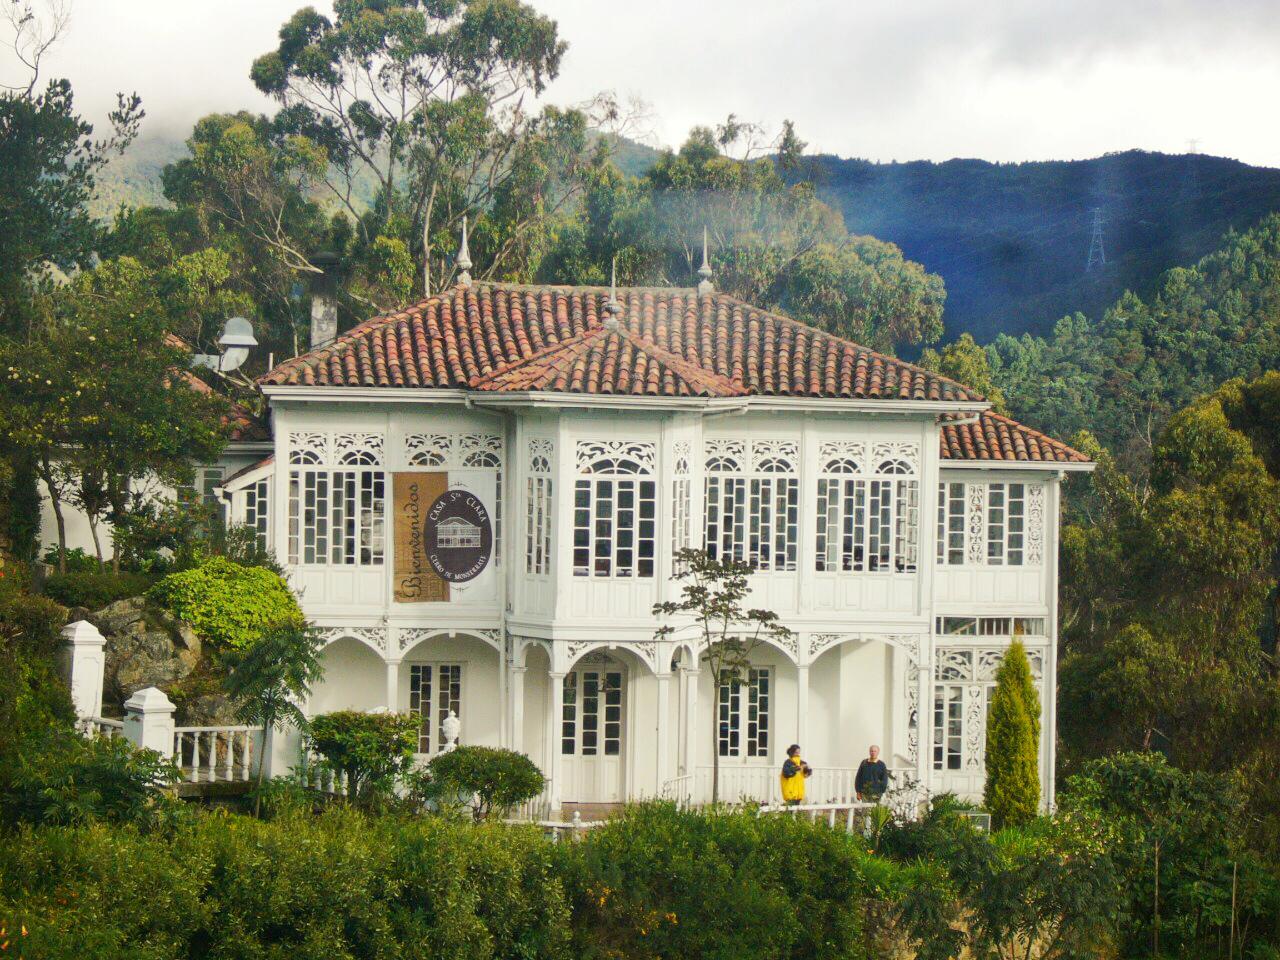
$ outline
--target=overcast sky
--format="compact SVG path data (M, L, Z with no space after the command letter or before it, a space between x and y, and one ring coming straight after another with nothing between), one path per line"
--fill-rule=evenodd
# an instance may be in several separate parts
M716 122L731 112L775 130L784 118L792 118L812 150L885 160L979 157L994 160L1081 158L1133 147L1179 153L1196 137L1203 152L1280 167L1280 3L1270 0L767 0L533 0L535 7L556 19L570 49L549 99L574 104L604 89L649 103L654 142L677 145L692 124ZM303 3L298 0L73 0L72 27L50 63L50 74L69 76L86 112L101 116L116 89L140 92L152 132L183 133L205 112L246 107L270 109L246 78L253 58L274 48L279 25Z

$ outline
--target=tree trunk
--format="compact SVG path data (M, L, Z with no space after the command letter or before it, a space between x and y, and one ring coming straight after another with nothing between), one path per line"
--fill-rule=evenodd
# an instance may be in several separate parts
M42 458L38 472L45 483L55 518L58 536L58 571L61 575L66 573L66 537L65 522L58 490L53 478L51 466L47 458Z
M1158 958L1160 953L1159 944L1160 923L1159 904L1159 874L1160 844L1158 840L1155 844L1154 886L1153 909L1153 958Z
M712 703L713 721L711 725L713 770L712 774L711 801L713 806L718 803L718 786L720 763L718 747L718 705L719 690L718 685L713 683L713 692ZM696 766L691 764L691 768L696 771ZM696 785L696 772L695 774L695 787Z
M260 818L261 800L264 777L264 771L265 759L268 748L269 733L273 724L271 720L264 721L262 742L259 752L254 805L254 819Z
M103 572L104 562L98 531L98 522L95 516L91 515L87 517L94 546L96 558L99 572Z

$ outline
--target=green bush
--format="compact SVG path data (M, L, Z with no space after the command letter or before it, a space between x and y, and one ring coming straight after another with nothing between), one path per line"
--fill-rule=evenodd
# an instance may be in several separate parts
M80 573L97 572L102 569L102 565L94 555L87 552L82 548L74 547L64 551L64 565L67 573ZM47 548L41 559L56 570L59 563L59 549L56 544Z
M313 717L309 724L308 739L313 749L321 755L325 766L346 779L348 795L361 804L376 805L386 800L399 779L410 771L417 742L419 719L409 714L340 711Z
M12 938L10 953L45 960L221 957L306 959L447 957L451 960L569 960L570 919L563 891L554 876L554 848L534 831L501 827L460 827L433 820L373 819L339 807L324 814L264 822L238 816L201 814L166 831L144 833L132 828L49 828L0 837L0 924L13 933L26 926L28 936Z
M24 745L52 730L71 730L76 718L57 658L61 645L60 629L66 621L67 611L49 599L20 592L10 585L0 585L0 798L8 793L17 770Z
M945 874L935 868L904 868L869 853L861 837L785 816L758 817L750 813L691 813L662 803L637 806L574 843L559 845L560 873L574 910L574 955L583 958L627 957L632 958L688 957L741 960L745 958L889 956L914 944L950 944L956 939L951 927L955 914Z
M427 765L419 793L425 798L438 803L453 797L470 798L474 820L485 819L493 809L505 811L538 795L545 787L545 779L539 768L524 754L511 750L481 746L461 746L449 752L438 754Z
M148 597L190 624L201 637L216 648L239 649L249 646L268 628L284 624L301 624L302 615L297 603L284 580L277 574L261 567L246 567L220 557L211 557L195 568L170 574L149 590Z
M124 572L116 574L108 570L100 572L96 570L92 571L50 575L46 580L43 587L44 594L67 607L83 607L92 610L98 610L117 600L144 595L154 583L154 579L144 574Z
M16 770L0 801L0 819L11 825L19 823L71 825L98 821L147 825L154 823L166 799L159 789L177 781L179 773L170 760L151 750L139 750L122 738L84 737L73 731L59 730L39 738L30 738L23 746Z

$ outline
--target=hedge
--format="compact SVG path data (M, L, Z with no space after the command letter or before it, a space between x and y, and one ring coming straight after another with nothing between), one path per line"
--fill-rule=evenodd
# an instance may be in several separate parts
M123 572L118 574L108 571L93 571L51 575L47 578L42 588L45 595L67 607L83 607L92 610L98 610L118 600L145 594L154 583L154 579L144 574Z

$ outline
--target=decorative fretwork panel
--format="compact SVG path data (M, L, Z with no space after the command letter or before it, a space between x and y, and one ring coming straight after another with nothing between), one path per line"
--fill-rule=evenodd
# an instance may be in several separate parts
M329 463L329 438L327 434L312 432L291 432L289 436L289 463L294 464L320 465Z
M579 473L603 474L650 474L654 472L656 463L656 445L649 442L635 441L583 440L576 444L576 464Z
M334 455L337 463L343 465L375 466L384 464L384 439L381 434L371 433L339 433L334 436Z
M501 436L489 434L471 434L453 435L424 433L407 435L404 439L403 455L405 463L411 466L489 468L500 469L502 465L503 443Z

